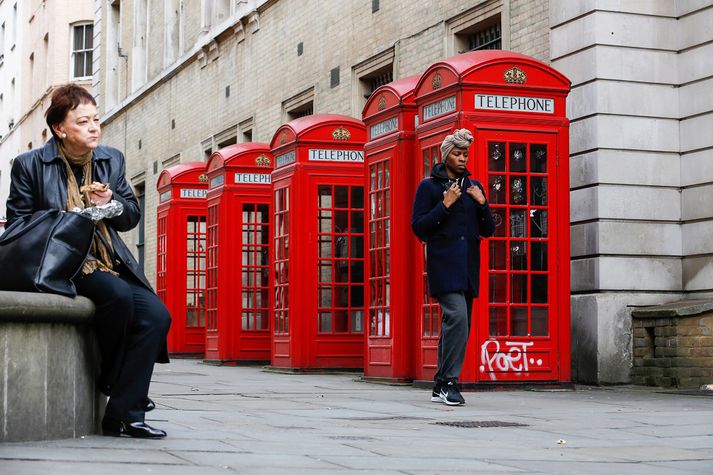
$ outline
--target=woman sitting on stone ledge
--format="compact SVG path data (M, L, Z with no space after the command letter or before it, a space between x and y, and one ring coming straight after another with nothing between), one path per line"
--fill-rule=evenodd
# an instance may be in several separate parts
M74 283L78 293L91 299L95 305L94 327L101 355L101 372L98 379L99 389L109 397L102 425L104 435L150 438L164 438L165 432L144 423L145 413L155 406L148 396L154 362L167 362L166 337L171 321L169 312L153 291L140 267L117 233L133 229L140 221L140 209L136 198L124 175L125 167L123 154L116 149L98 145L101 133L95 100L88 91L78 85L68 84L55 89L46 115L47 123L53 136L44 146L22 154L13 161L7 209L8 226L17 218L45 209L71 210L104 205L114 200L124 208L120 215L98 221L90 253Z

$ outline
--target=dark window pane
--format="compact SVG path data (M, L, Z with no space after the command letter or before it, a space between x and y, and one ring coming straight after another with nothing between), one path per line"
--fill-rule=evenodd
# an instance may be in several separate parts
M502 175L489 175L489 195L488 197L491 204L506 204L506 192L505 177Z
M530 149L530 171L536 173L547 173L547 146L538 144L531 144Z
M532 315L531 320L532 326L532 330L531 334L534 336L548 336L548 307L532 307Z
M364 204L364 191L363 187L359 186L354 186L351 190L352 195L352 199L351 208L363 208Z
M511 277L511 303L527 303L527 274L512 274Z
M335 203L334 208L348 208L348 192L349 186L335 186L335 194L334 192L335 199Z
M507 307L490 307L489 312L489 330L490 336L503 336L507 335Z
M548 212L545 210L530 210L530 233L531 237L547 237L547 218Z
M548 287L548 275L535 275L534 273L531 277L532 287L532 303L547 303L548 301L547 297Z
M531 244L531 259L530 266L531 270L536 271L547 271L547 242L540 242L532 241Z
M511 335L516 336L525 336L528 334L527 313L527 307L511 307Z
M537 206L545 206L548 204L547 197L547 178L543 177L531 177L531 204Z
M488 145L488 167L490 171L505 171L505 163L504 156L505 144L501 142L495 142L497 143L490 142Z
M489 269L500 270L506 270L507 246L506 241L500 240L490 240L489 245Z
M513 241L510 243L511 259L511 270L527 270L527 243L524 241Z
M490 295L489 302L494 303L506 303L507 296L506 292L507 278L507 274L490 274Z
M521 143L511 143L510 146L510 172L526 172L526 145Z
M522 176L510 176L510 203L517 205L523 205L527 204L527 181L526 177Z

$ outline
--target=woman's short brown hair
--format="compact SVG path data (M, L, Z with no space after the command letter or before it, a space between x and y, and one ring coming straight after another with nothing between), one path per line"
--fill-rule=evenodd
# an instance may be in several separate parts
M46 118L46 122L52 134L57 140L61 140L54 131L53 126L63 122L69 111L74 109L81 104L90 103L96 106L96 101L89 91L82 87L75 84L70 83L58 87L52 94L51 99L51 103L45 114Z

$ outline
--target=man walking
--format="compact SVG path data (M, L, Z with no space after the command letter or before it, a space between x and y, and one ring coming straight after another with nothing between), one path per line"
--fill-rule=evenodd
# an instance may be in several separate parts
M447 136L440 147L442 163L438 163L433 166L430 177L422 180L416 192L412 214L412 229L419 239L427 243L426 264L429 294L438 300L442 311L441 329L438 347L438 364L431 401L460 406L465 402L457 387L470 331L472 302L479 292L480 239L493 235L495 226L482 186L478 181L469 179L470 174L467 169L468 149L474 140L470 130L460 129Z

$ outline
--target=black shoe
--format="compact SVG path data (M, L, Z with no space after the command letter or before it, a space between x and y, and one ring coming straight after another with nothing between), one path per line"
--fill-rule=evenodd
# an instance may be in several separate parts
M448 405L454 406L455 405L462 405L466 403L464 399L459 391L455 380L451 380L442 386L440 393L440 397L443 402Z
M131 422L105 418L102 422L102 429L103 435L119 437L123 435L136 438L159 439L166 437L166 432L162 430L154 428L142 422Z
M153 400L147 397L146 398L144 402L144 411L147 412L152 411L156 406Z
M434 402L441 403L444 401L443 400L440 395L442 386L442 382L439 381L435 383L435 384L432 391L431 401Z

